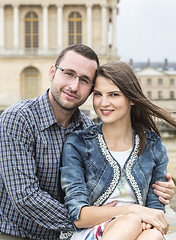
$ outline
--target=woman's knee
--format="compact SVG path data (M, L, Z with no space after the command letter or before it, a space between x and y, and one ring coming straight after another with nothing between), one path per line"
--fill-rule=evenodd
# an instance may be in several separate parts
M136 239L142 231L142 225L141 220L137 215L133 214L129 214L127 215L119 216L111 221L109 223L106 227L103 233L102 238L103 239L109 239L108 237L113 234L115 237L119 237L116 239L122 239L118 236L123 236L124 240L126 235L126 237L131 236L131 239ZM125 233L124 231L125 228ZM117 238L112 238L115 239Z
M128 226L128 229L131 229L129 228L133 229L137 230L137 229L142 231L142 226L141 219L135 214L128 214L123 216L122 216L116 219L117 223L118 224L126 226Z
M141 224L141 220L136 214L130 213L132 214L128 214L126 215L127 221L134 222L136 224Z
M163 236L161 232L154 228L155 229L144 230L148 232L148 235L146 235L150 238L152 238L156 240L163 240Z

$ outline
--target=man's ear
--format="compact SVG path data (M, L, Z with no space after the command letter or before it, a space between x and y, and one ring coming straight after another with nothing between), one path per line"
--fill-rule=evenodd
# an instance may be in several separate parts
M49 72L49 81L51 82L53 79L55 72L55 65L54 64L50 67Z

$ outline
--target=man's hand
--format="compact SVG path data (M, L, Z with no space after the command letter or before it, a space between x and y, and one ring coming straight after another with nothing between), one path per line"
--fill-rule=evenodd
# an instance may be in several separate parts
M115 207L117 203L116 199L115 201L108 203L102 206L107 207Z
M174 194L175 190L175 185L171 177L171 174L167 173L166 176L167 182L159 182L159 181L152 185L154 186L152 186L154 189L154 193L159 196L159 199L163 204L168 205Z

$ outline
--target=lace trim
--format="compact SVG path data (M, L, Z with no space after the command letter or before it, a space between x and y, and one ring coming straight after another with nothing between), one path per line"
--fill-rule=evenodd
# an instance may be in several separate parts
M61 240L64 239L70 239L73 234L73 231L68 231L70 232L61 232L60 234L60 238Z
M102 205L105 200L111 195L117 185L119 179L120 173L119 167L110 154L105 143L102 135L100 134L98 134L98 139L100 147L102 151L103 155L105 155L105 156L107 160L110 164L113 169L114 173L113 178L111 182L109 187L105 193L101 195L98 199L94 204L94 206L98 206Z
M142 195L138 185L133 176L131 173L131 170L138 153L138 151L140 140L138 135L136 135L135 142L135 147L129 160L127 163L126 170L126 174L127 178L130 182L136 194L136 196L137 200L140 205L143 205Z

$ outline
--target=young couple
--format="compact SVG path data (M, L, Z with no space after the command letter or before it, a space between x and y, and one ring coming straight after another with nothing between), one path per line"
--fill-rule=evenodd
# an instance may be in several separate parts
M161 141L160 134L154 119L156 117L164 120L171 125L176 127L176 121L165 111L152 103L146 98L132 69L126 64L122 62L110 62L99 67L97 71L97 76L93 90L93 104L95 112L102 122L100 124L94 125L82 131L77 131L69 135L64 145L62 160L61 177L61 181L62 187L65 192L65 205L68 209L70 217L75 225L75 231L70 240L78 240L82 239L89 240L99 239L106 240L159 240L163 239L169 228L169 221L164 213L165 208L153 191L152 185L157 181L166 181L165 177L167 169L168 158L166 150ZM106 205L111 202L116 202L113 208Z
M164 215L160 212L140 206L145 205L163 209L163 205L159 202L151 187L155 180L159 181L154 184L154 190L161 202L168 204L174 193L175 187L170 175L166 174L167 182L162 182L164 177L166 162L165 151L160 142L157 130L151 119L150 114L160 115L164 117L142 94L137 82L133 83L133 75L123 64L121 70L117 64L98 69L98 77L94 89L94 103L97 113L103 121L103 125L94 126L84 132L71 136L66 144L64 154L70 156L64 160L63 176L66 168L67 180L71 180L71 185L63 180L63 186L66 190L66 201L72 221L68 216L68 212L63 203L63 194L60 188L60 162L64 143L69 134L77 130L83 130L92 125L92 121L77 108L84 103L92 91L92 86L94 85L95 75L99 62L97 55L91 48L81 44L75 44L64 49L49 70L50 89L46 90L42 95L36 98L23 100L7 108L0 117L0 233L0 239L7 239L9 235L18 237L31 239L54 240L58 239L61 231L73 230L73 220L78 228L85 228L94 226L103 222L110 221L103 233L103 237L119 223L133 218L132 224L136 223L136 231L140 234L143 228L150 228L150 224L159 229L162 233L167 231L168 223ZM127 206L113 206L117 204L123 203L123 201L131 203ZM98 207L109 201L114 201L104 207ZM127 84L125 80L130 80ZM138 224L142 220L143 224ZM103 76L104 71L107 75ZM70 150L67 152L68 145Z

